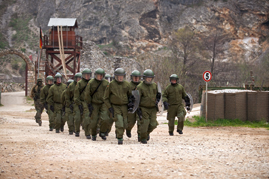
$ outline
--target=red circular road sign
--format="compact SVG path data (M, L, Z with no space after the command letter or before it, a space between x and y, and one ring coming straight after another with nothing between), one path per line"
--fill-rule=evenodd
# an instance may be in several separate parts
M209 82L212 78L212 75L210 71L205 71L203 74L203 79L205 82Z

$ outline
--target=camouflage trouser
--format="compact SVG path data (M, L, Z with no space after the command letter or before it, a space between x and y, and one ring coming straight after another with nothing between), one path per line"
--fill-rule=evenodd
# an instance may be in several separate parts
M173 132L174 130L175 121L175 117L179 118L178 119L177 131L178 130L183 130L184 124L184 120L186 113L186 112L182 104L177 104L179 105L169 105L167 116L167 120L170 122L168 122L169 132Z
M114 110L114 116L113 120L115 121L116 132L116 136L118 139L122 139L124 134L124 130L126 129L128 124L127 119L127 113L128 113L127 109L127 105L113 105L112 103L112 106Z
M61 104L54 104L54 111L55 127L53 127L57 130L60 130L63 126L64 128L65 122L65 117L63 115Z
M93 136L96 136L97 134L97 128L99 121L98 121L100 118L100 131L101 133L105 133L107 130L106 124L105 121L109 120L108 111L105 105L106 104L92 104L92 105L94 109L91 115L91 132Z
M142 114L142 118L140 122L139 131L140 129L140 139L142 140L146 140L148 135L157 127L158 123L156 119L157 117L156 115L157 111L156 107L149 108L141 107Z
M91 128L90 124L91 126L91 121L89 115L90 114L89 111L88 107L86 102L82 102L83 108L83 114L82 119L83 123L82 121L83 124L82 124L84 128L85 134L85 136L89 136L90 134Z
M48 109L47 112L49 119L49 128L54 128L55 126L54 115L52 111L50 109L50 105L48 105Z
M65 110L65 120L67 121L69 132L74 132L75 131L74 122L74 117L72 112L70 108L68 107L66 107Z
M75 130L76 134L78 132L79 134L80 130L80 127L82 122L81 118L81 114L78 106L79 105L73 104L73 112L74 120Z
M35 117L37 123L40 123L41 121L41 115L44 109L44 105L41 103L40 99L38 99L34 101L35 109L37 111Z
M140 121L138 115L137 116L136 112L134 113L128 113L127 117L128 125L126 129L126 131L131 131L134 126L137 120L137 131L138 135L140 133L139 129L139 125Z

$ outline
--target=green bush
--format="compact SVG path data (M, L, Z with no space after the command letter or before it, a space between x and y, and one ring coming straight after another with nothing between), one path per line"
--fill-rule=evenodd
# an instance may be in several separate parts
M16 61L12 63L12 68L16 70L20 69L19 68L19 66L18 61L17 63Z
M24 54L26 51L26 49L25 48L21 48L21 50Z

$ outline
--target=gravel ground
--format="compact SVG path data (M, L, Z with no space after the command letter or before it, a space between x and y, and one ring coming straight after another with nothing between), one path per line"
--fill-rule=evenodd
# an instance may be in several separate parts
M121 146L117 145L114 132L114 128L105 142L99 136L96 141L87 140L83 134L78 139L73 135L68 135L67 124L63 133L58 134L48 131L48 119L45 113L42 114L43 122L41 127L36 124L34 118L33 106L29 104L17 104L16 110L12 111L13 106L6 105L0 108L0 178L269 178L269 130L263 129L242 128L234 127L208 128L197 128L185 127L182 135L168 136L168 129L167 124L160 124L152 133L150 141L145 146L137 142L136 128L134 129L132 138L124 137L124 144ZM159 121L164 121L166 113L162 116L158 116Z

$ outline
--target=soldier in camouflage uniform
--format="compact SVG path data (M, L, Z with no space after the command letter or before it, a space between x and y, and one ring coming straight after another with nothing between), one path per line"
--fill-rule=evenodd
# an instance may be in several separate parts
M61 95L66 88L66 85L62 83L62 75L59 73L57 73L54 77L55 82L54 86L53 84L49 90L49 93L47 98L47 102L50 106L51 111L54 113L55 125L56 133L59 133L60 129L63 133L64 129L65 120L63 114L63 107L61 99Z
M65 119L65 121L67 121L69 131L69 135L73 135L74 129L74 118L71 110L67 104L66 99L66 92L69 86L74 80L70 79L69 79L67 83L67 89L64 90L61 96L61 100L62 102L64 115L63 115Z
M73 122L71 121L68 123L74 123L74 126L73 131L71 125L69 128L69 134L72 135L74 131L75 133L79 134L80 130L81 120L81 116L79 108L77 104L75 103L74 102L74 92L77 82L81 80L82 76L82 74L80 73L76 73L74 77L74 81L70 84L66 90L65 95L66 106L72 111L73 120L74 120ZM76 136L78 137L80 135Z
M110 74L106 74L105 77L105 79L109 82L113 81L112 80L112 78Z
M49 118L49 131L53 131L55 123L54 122L53 113L50 109L50 104L49 106L46 100L47 99L50 87L53 85L54 78L51 76L47 76L46 80L47 84L41 89L41 93L40 95L41 101L45 108Z
M42 82L42 79L37 79L37 84L32 88L30 97L33 99L34 99L34 103L36 111L37 111L35 116L36 122L37 123L38 123L40 127L42 124L41 115L44 109L44 107L42 103L41 104L40 96L41 90L43 87L44 86Z
M150 138L150 133L157 127L158 123L156 119L157 117L156 115L157 111L157 105L162 95L158 92L156 83L153 82L154 76L155 76L152 70L148 69L144 71L143 76L144 81L137 86L137 90L139 90L140 98L140 102L139 107L137 110L137 112L140 117L140 124L139 128L140 132L140 139L139 139L143 144L147 144L147 142Z
M127 106L129 102L129 98L131 95L131 90L130 86L128 82L124 80L126 75L125 71L121 68L117 68L114 73L115 78L107 87L105 91L104 97L104 101L115 122L116 132L116 136L118 140L119 145L123 144L123 138L124 130L126 129L127 125L127 115L128 111Z
M131 137L131 131L134 126L137 120L138 124L137 122L137 132L139 135L139 118L136 113L128 113L128 119L127 117L128 125L126 130L126 134L130 139ZM131 81L130 84L131 90L136 90L137 87L140 83L141 78L141 74L138 70L134 70L130 76L131 77Z
M95 78L91 79L88 83L85 92L85 101L87 102L91 117L91 123L90 127L93 141L96 141L97 130L97 126L100 118L101 122L100 123L100 132L99 136L104 140L106 140L106 134L107 128L105 122L105 121L109 120L108 109L105 105L104 102L103 98L105 90L109 83L108 81L104 79L105 73L105 72L102 68L98 68L95 72L94 75Z
M82 71L82 80L81 80L78 82L77 83L74 92L74 101L79 108L80 111L82 116L82 124L84 128L85 132L85 135L87 139L91 139L90 130L90 118L89 116L90 112L88 108L88 106L85 100L85 90L90 79L91 79L91 75L92 73L90 69L87 68ZM75 131L76 130L75 136L78 137L79 137L79 131L76 127Z
M170 76L170 80L171 84L167 86L163 94L163 98L164 108L169 110L168 111L167 116L167 120L169 121L168 125L169 129L169 135L173 137L175 117L179 118L178 119L177 131L179 134L183 134L184 120L186 113L186 112L182 103L182 99L184 99L186 103L187 110L190 110L190 100L186 93L184 88L182 85L178 84L178 77L175 73Z

